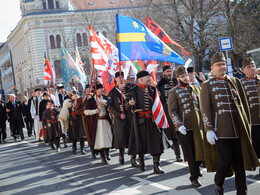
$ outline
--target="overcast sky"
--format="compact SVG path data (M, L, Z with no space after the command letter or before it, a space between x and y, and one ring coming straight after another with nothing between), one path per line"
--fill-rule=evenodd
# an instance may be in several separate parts
M21 1L17 0L0 0L0 38L0 42L5 42L7 39L7 37L13 29L14 29L21 18L21 14L19 5Z

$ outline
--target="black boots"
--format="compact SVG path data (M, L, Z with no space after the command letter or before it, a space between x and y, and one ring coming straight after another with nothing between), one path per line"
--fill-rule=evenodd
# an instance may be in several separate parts
M139 166L136 161L136 155L131 155L131 166L134 167L139 167Z
M215 190L216 195L223 195L224 193L223 187L221 186L219 186L215 184L214 190Z
M72 146L72 153L75 154L76 154L77 146L77 142L75 141L73 141Z
M182 160L180 152L180 147L178 141L179 140L173 140L173 145L170 147L174 150L176 158L176 162L183 162L183 158Z
M111 156L109 154L109 148L104 148L104 152L106 159L107 160L111 160Z
M155 155L157 156L153 156L154 171L155 174L164 174L164 172L160 167L160 155Z
M120 148L119 151L119 163L122 165L124 165L124 158L125 148Z
M144 154L139 154L139 167L141 171L145 171L144 157Z
M94 150L94 146L90 146L91 154L91 156L92 154L91 159L96 159L95 151Z
M84 149L84 140L81 140L80 143L80 147L81 155L85 155L86 153L86 151Z
M53 140L51 140L50 139L49 144L52 150L54 150L55 149Z
M67 148L66 141L66 136L65 133L62 137L64 146L64 148Z
M101 149L100 153L101 161L102 164L108 164L106 158L105 159L105 154L104 150L106 149Z

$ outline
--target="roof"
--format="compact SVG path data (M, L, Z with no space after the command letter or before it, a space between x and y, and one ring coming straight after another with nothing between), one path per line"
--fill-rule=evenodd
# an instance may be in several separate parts
M86 10L105 9L126 8L133 7L146 6L151 5L151 1L149 0L71 0L71 1L76 9L79 10ZM162 0L154 0L153 3L155 3L155 4L160 2L161 3L166 1Z

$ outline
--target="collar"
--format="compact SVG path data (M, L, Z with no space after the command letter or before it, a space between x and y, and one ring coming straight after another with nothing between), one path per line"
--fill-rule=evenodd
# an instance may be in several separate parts
M218 80L226 80L227 76L226 74L223 76L216 76L215 74L215 78Z
M189 88L191 86L189 84L184 86L185 85L179 84L181 88Z
M255 76L251 78L247 77L245 78L248 80L255 80L256 79L256 75L253 75Z
M143 85L139 83L138 82L138 86L142 88L143 89L145 89L149 86L147 85Z

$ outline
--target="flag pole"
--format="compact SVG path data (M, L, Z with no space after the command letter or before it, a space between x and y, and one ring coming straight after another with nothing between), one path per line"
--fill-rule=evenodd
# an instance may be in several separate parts
M124 108L123 99L124 101L123 97L123 93L122 89L120 89L121 93L121 97L122 109L122 114L124 114ZM121 67L122 61L119 61L119 68L120 80L120 84L122 84L122 80Z

